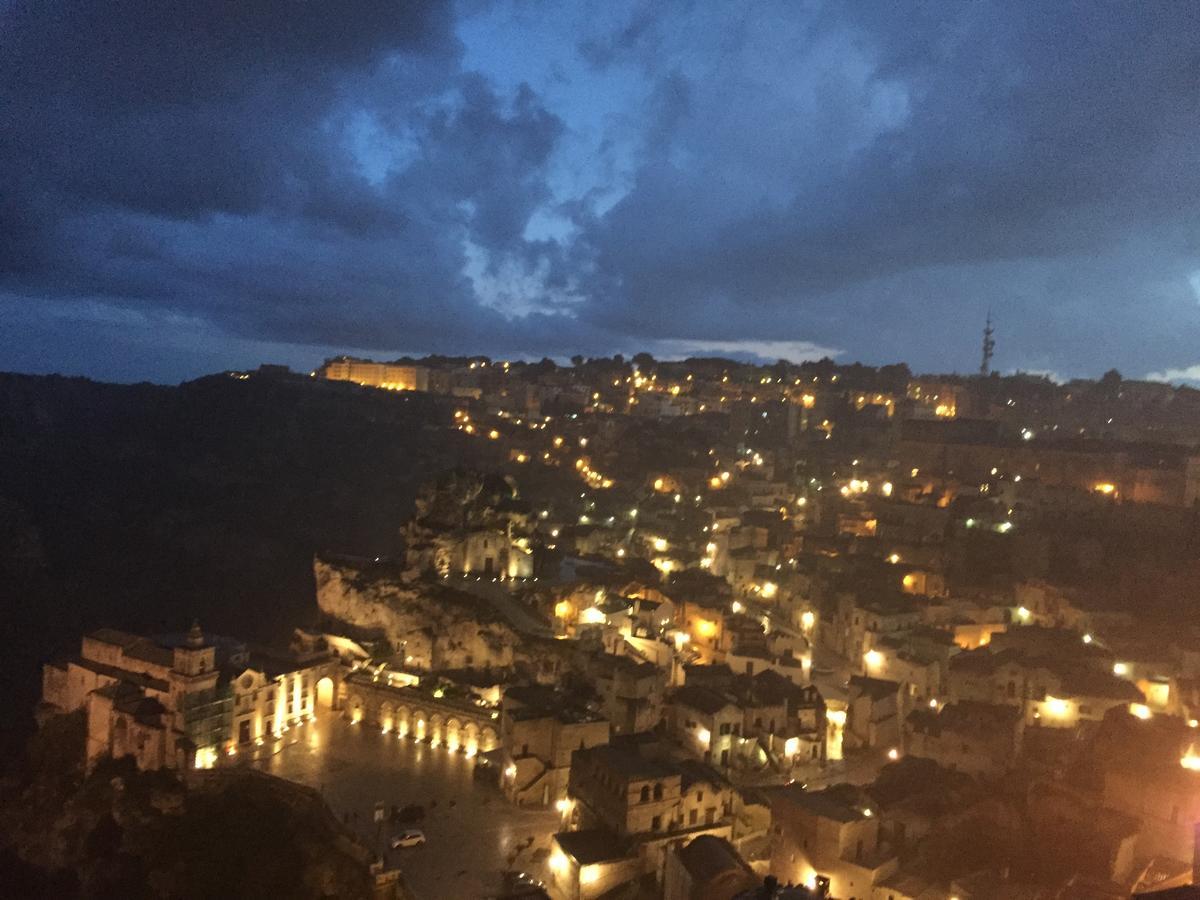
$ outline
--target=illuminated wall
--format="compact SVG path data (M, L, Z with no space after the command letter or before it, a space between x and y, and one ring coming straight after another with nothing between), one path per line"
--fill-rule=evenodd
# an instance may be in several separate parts
M318 375L329 380L354 382L361 385L392 390L413 390L428 391L429 375L428 369L421 366L407 365L398 365L346 358L329 361L318 370Z

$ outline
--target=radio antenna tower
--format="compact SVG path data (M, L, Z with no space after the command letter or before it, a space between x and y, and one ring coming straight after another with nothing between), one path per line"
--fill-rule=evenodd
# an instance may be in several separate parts
M991 363L995 347L994 332L989 309L987 316L985 327L983 334L982 351L982 356L980 368L980 375L983 377L989 377L991 370Z

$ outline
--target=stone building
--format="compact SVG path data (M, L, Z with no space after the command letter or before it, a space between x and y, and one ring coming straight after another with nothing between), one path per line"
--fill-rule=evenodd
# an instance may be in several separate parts
M609 743L609 721L573 704L558 692L537 686L512 688L506 693L501 712L501 786L510 802L523 806L565 805L572 757L574 752Z
M308 654L281 653L255 648L233 655L225 667L231 688L232 700L231 744L235 747L243 747L253 742L257 745L281 736L295 725L315 718L318 707L335 708L339 705L338 693L342 678L337 654L330 649L318 649Z
M867 796L847 784L809 793L795 785L770 791L773 834L770 871L780 879L812 888L826 878L832 897L874 897L873 888L893 875L898 870L898 860L881 837L878 816Z
M403 529L406 547L406 563L411 570L446 575L476 575L489 578L527 578L533 575L531 510L520 497L515 481L495 474L487 474L466 470L455 470L444 474L435 482L424 487L416 502L417 514Z
M85 708L87 716L86 758L89 767L104 755L133 755L142 769L181 768L203 763L205 758L228 740L228 700L217 694L218 673L215 648L195 624L184 640L177 642L151 640L112 629L100 629L83 637L79 655L45 665L43 675L43 705L50 712L68 712Z
M901 695L902 686L897 682L863 676L852 676L850 680L848 718L845 734L846 746L851 747L892 748L900 743L904 706Z
M225 756L237 754L237 746L277 738L289 727L313 717L320 694L328 707L336 702L335 682L341 679L338 655L324 648L299 657L253 650L227 638L207 638L196 624L185 636L149 639L106 627L83 637L79 655L45 665L43 679L43 709L48 712L87 711L87 761L89 766L103 756L132 755L142 769L209 767Z
M703 834L687 844L671 848L667 853L664 877L663 900L727 900L758 887L762 882L727 840Z
M361 669L346 676L342 714L352 723L378 728L383 734L392 734L401 739L409 739L463 753L468 757L491 752L499 746L499 709L465 698L448 696L441 690L414 684L410 677L391 677L383 672Z
M945 768L977 776L992 777L1000 776L1013 767L1021 750L1024 727L1024 720L1019 709L1011 706L962 701L943 707L940 711L932 709L916 709L908 715L905 724L904 747L906 754L933 760Z
M609 654L597 654L585 659L582 666L585 676L589 678L600 698L604 715L611 723L614 734L631 734L652 729L661 722L668 672L649 662L642 662L630 656L616 656Z
M732 698L717 690L698 685L679 688L671 697L667 720L669 730L691 754L700 759L728 768L740 754L744 719L743 710Z
M674 763L658 755L651 740L640 735L622 739L617 743L576 751L571 764L566 821L572 830L556 835L551 855L551 869L556 888L564 895L587 900L628 881L651 876L662 884L667 848L707 833L728 839L734 837L735 808L740 799L733 787L711 768L695 763ZM576 853L580 842L590 848L587 862ZM604 846L607 856L596 856L592 849Z
M425 366L397 363L382 363L342 356L328 360L317 370L318 377L336 381L347 381L366 386L392 390L415 391L429 391L429 370Z

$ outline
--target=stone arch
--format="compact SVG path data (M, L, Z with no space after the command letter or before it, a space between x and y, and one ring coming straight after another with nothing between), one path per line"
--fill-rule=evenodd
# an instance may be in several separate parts
M473 756L479 751L479 726L473 721L469 720L463 725L461 739L463 748L468 756Z
M366 713L365 705L362 697L357 694L353 694L350 698L347 707L347 714L351 722L356 724L362 721Z
M479 740L479 752L488 752L494 749L498 746L498 739L496 731L489 725L485 725L481 730Z
M379 708L378 720L383 733L388 733L394 728L395 722L395 714L391 703L387 701L383 701Z
M412 727L412 717L411 712L407 706L402 705L398 705L395 714L395 729L397 734L401 737L405 737L409 735Z
M337 692L333 677L326 675L317 681L316 688L316 700L315 707L322 709L330 709L335 708Z
M436 712L431 715L429 732L431 745L440 745L444 740L444 718L441 713Z
M445 724L445 742L448 750L455 751L459 749L462 745L462 724L457 718L449 717Z
M423 710L417 709L413 711L413 734L417 740L424 740L427 736L429 727L428 716Z

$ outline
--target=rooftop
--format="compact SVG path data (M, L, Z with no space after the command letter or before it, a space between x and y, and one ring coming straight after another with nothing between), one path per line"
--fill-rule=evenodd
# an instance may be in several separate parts
M815 815L835 821L845 823L859 820L864 817L859 808L848 800L845 791L838 789L846 786L836 786L819 791L808 791L798 784L769 790L768 795L773 802L780 801L793 805Z
M557 833L554 838L564 852L571 857L581 866L596 863L614 861L628 858L630 854L628 846L611 832L601 829L590 829L578 831Z
M577 760L581 758L594 760L597 765L608 769L630 780L647 779L659 779L680 776L680 768L643 756L635 750L620 746L608 745L601 745L575 752L573 759Z
M719 692L710 688L701 686L685 686L675 691L671 699L672 704L683 705L707 715L715 715L725 708L734 706L733 702L727 697Z
M146 638L115 629L101 628L87 635L87 638L103 643L119 646L125 655L156 665L170 668L173 664L173 654L171 650Z
M123 669L80 657L74 656L67 659L68 663L73 664L119 681L134 685L143 689L165 693L170 689L167 682L148 675Z
M860 694L868 696L874 700L878 700L896 696L901 688L898 682L864 676L856 675L850 678L850 686L852 694L856 688Z
M712 835L701 835L677 851L679 861L692 877L693 884L698 885L708 881L725 872L734 871L740 872L757 881L752 871L735 849L726 839Z

